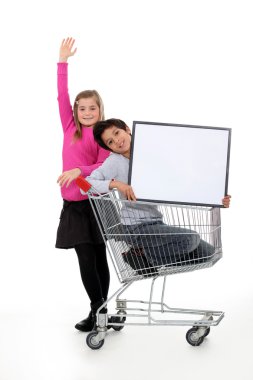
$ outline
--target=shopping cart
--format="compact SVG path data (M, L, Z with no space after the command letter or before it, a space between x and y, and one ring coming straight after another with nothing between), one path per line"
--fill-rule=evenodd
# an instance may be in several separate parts
M121 287L105 301L98 310L96 315L97 328L87 335L86 343L92 349L102 348L108 328L112 328L116 331L120 331L126 325L158 325L191 326L186 335L187 342L193 346L199 346L210 331L210 327L218 325L224 316L222 311L171 308L164 301L166 279L169 274L188 272L213 266L222 257L220 208L186 205L176 205L165 203L141 202L132 202L122 199L116 189L105 194L100 194L81 176L76 179L77 185L87 193L101 232L120 283ZM122 298L123 293L137 280L151 279L149 295L146 301ZM154 302L154 285L159 278L162 282L161 299ZM101 312L114 297L116 301L115 314L105 314ZM170 314L170 320L165 318ZM154 316L159 315L159 319Z

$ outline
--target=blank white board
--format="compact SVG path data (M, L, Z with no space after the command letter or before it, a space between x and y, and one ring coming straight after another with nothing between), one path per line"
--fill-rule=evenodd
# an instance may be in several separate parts
M134 121L132 132L132 143L129 174L129 183L133 188L138 200L187 204L216 206L222 206L222 199L227 193L228 182L231 129L227 128L172 124L150 122Z

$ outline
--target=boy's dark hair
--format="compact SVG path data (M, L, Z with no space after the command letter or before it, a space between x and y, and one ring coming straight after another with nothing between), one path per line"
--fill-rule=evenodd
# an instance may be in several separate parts
M127 127L126 123L123 121L119 119L116 119L113 118L98 122L94 125L93 130L93 135L96 142L103 148L107 150L112 151L103 141L101 137L101 136L105 130L114 126L119 129L122 129L126 131Z

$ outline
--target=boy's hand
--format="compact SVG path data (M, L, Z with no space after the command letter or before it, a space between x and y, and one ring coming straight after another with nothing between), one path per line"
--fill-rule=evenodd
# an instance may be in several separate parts
M59 58L59 62L67 62L68 58L76 53L77 49L76 47L73 51L73 46L75 42L75 39L71 38L67 38L66 41L64 38L63 40L60 47Z
M74 180L81 174L81 170L78 168L76 168L71 170L63 172L58 178L57 182L61 187L65 185L66 183L66 189L70 184L73 180Z
M136 201L136 198L133 190L131 186L122 182L118 181L111 181L109 187L111 189L115 188L122 193L127 200L132 201Z
M222 202L225 208L229 208L230 204L230 200L231 196L230 195L226 195L222 200Z

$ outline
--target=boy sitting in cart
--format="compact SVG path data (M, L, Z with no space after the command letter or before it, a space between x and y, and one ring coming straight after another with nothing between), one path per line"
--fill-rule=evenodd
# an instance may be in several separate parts
M123 205L120 211L120 218L122 230L121 239L129 245L130 249L123 254L123 259L139 274L149 274L156 271L154 269L160 266L169 266L201 263L210 259L214 253L215 249L213 245L202 239L198 233L188 228L182 228L181 225L172 226L164 222L164 216L161 212L158 205L150 204L147 202L136 202L136 197L134 191L131 186L127 184L128 180L129 163L131 147L131 131L124 121L117 119L108 119L108 120L97 122L93 129L94 138L100 146L112 152L100 167L92 172L86 179L100 194L107 193L113 189L117 189L121 198L126 200ZM229 207L230 201L230 196L225 196L222 201L224 207Z

